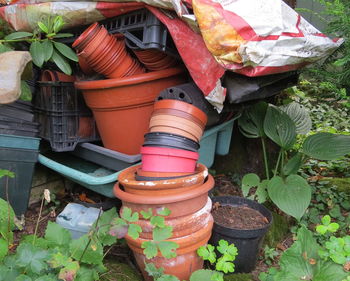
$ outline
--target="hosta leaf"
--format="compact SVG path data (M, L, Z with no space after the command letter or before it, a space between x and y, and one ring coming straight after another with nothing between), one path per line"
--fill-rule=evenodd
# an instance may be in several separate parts
M71 235L69 231L56 223L49 221L46 230L45 235L45 239L47 240L50 247L56 247L54 246L64 247L68 247L69 244L72 239L71 240Z
M149 259L150 259L156 256L157 256L158 251L157 244L151 241L146 241L142 243L141 247L144 249L143 252L148 260Z
M238 120L238 124L241 132L242 132L242 134L249 138L254 138L263 137L265 136L264 127L264 121L266 113L267 108L268 106L266 102L259 102L246 109L245 110L242 115Z
M308 112L306 108L300 104L296 102L293 102L288 104L281 107L280 108L286 113L287 113L290 118L294 121L296 128L296 132L299 134L306 134L311 130L312 126L312 122Z
M44 51L43 46L39 41L35 41L31 43L29 50L32 57L33 63L37 66L41 68L45 60L45 55Z
M158 243L158 245L159 249L163 257L168 258L168 259L176 257L176 249L180 246L176 243L171 241L162 241Z
M84 235L78 239L72 241L69 246L71 255L74 259L79 260L80 260L85 263L90 264L100 265L102 263L103 257L103 249L102 245L98 240L89 242L89 239L87 235Z
M303 162L303 155L300 153L296 153L293 157L289 159L289 160L283 167L283 174L287 176L292 174L296 174L299 170Z
M44 61L46 62L52 57L53 51L53 45L51 41L49 40L45 40L42 44L44 55Z
M327 133L318 133L307 137L303 144L302 152L311 157L316 159L323 160L334 160L339 158L350 153L350 135L343 135Z
M284 112L273 105L269 105L264 122L264 130L267 136L273 141L281 147L286 150L290 149L294 144L296 140L296 128L294 123L292 119Z
M280 176L276 176L271 179L268 184L268 193L270 198L277 207L287 214L292 216L298 220L300 220L310 203L311 199L311 189L305 179L297 175L289 175L284 181Z
M53 52L51 59L57 66L61 71L68 75L70 75L72 74L72 70L67 60L54 49Z
M27 32L16 32L12 33L8 35L3 39L7 40L11 40L20 39L33 36L33 33Z
M73 61L78 62L78 58L76 54L71 48L66 45L65 44L53 41L54 47L64 56L69 59Z

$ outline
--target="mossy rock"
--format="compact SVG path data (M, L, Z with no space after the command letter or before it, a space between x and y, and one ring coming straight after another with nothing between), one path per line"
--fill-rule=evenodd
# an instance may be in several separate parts
M270 228L265 237L265 243L270 247L276 247L277 244L283 240L288 233L289 231L289 226L287 218L277 214L277 213L272 212L273 218L273 222Z
M143 280L139 273L133 268L129 265L128 264L115 261L114 261L110 259L106 261L105 265L107 268L107 273L103 274L100 280L103 281L141 281Z
M224 278L225 281L253 281L253 278L251 274L247 273L240 273L238 274L233 274L225 275Z
M339 191L341 191L350 194L350 178L332 178L329 177L322 179L330 182L329 183L330 185L334 185L338 190Z

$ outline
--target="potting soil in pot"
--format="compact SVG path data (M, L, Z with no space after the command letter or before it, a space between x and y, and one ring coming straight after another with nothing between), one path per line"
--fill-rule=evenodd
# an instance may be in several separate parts
M213 204L212 214L216 223L223 226L230 228L239 229L243 229L247 230L263 228L267 224L269 223L268 219L259 212L244 205L242 206L238 206L222 205L218 202Z

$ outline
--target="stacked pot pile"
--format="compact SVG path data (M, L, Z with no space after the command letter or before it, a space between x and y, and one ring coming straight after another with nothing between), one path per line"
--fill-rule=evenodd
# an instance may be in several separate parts
M150 207L156 216L158 210L164 208L170 209L171 214L165 218L166 224L173 227L173 235L169 240L177 243L180 247L176 250L177 256L171 259L165 259L159 252L157 257L147 261L141 246L143 242L152 240L152 225L146 220L141 217L138 224L143 228L139 238L135 240L128 236L126 238L127 243L134 253L137 262L143 273L145 280L152 280L144 270L145 263L153 262L156 266L165 268L165 273L175 275L181 280L189 280L191 273L203 267L203 261L196 252L199 247L206 244L210 238L213 225L213 219L210 212L212 203L208 196L208 191L214 187L214 180L204 165L197 164L199 143L202 132L192 129L199 127L204 128L206 121L206 114L191 105L180 101L172 100L163 100L155 104L150 123L150 133L146 134L144 144L141 150L143 164L129 168L120 173L117 183L114 188L115 196L122 200L123 205L121 214L126 206L134 212L148 211ZM176 129L177 134L167 132L168 127ZM184 126L181 119L185 119L188 126ZM194 123L193 128L189 124L190 122Z

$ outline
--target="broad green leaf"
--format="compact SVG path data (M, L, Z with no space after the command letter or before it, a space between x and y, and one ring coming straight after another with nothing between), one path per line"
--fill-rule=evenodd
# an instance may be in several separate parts
M248 196L249 192L252 187L256 187L259 185L260 181L260 180L259 176L253 173L248 173L250 174L246 174L242 179L242 188L243 196L246 197Z
M190 281L213 281L212 276L218 272L212 270L206 269L202 269L198 270L191 274ZM222 278L221 280L223 280L223 275ZM217 280L219 279L214 279Z
M42 276L34 280L35 281L57 281L57 276L56 278L53 274L49 274L49 275ZM76 279L75 281L77 281Z
M307 137L303 144L302 152L311 157L316 159L323 160L334 160L339 158L350 153L350 135L342 135L327 133L318 133Z
M64 23L62 16L56 16L54 20L53 31L56 33L58 33L61 29L63 27Z
M132 223L133 222L137 222L139 219L139 214L136 212L132 213L132 210L130 208L126 207L125 206L122 210L121 215L121 217L127 221Z
M16 278L14 281L32 281L33 279L27 275L22 274L17 277Z
M134 239L140 238L139 237L139 233L143 232L142 231L142 229L140 225L134 224L129 224L128 231L128 235Z
M62 247L68 247L68 245L72 239L69 231L56 223L49 221L45 232L45 238L48 242L49 247L57 247L55 246Z
M0 54L6 52L14 50L13 49L6 45L2 43L0 43Z
M163 208L157 208L156 211L158 215L165 216L169 216L171 214L171 210L166 207L161 207Z
M36 237L33 235L25 235L21 237L21 243L26 243L33 244L35 237L35 241L34 245L38 247L43 249L47 249L48 247L49 242L45 239L40 237Z
M312 122L308 112L306 108L302 105L296 102L293 102L288 104L281 107L280 108L286 113L287 113L290 118L294 121L296 128L297 135L298 134L306 134L311 130L312 126Z
M321 234L323 234L321 235L325 234L328 230L327 226L322 225L318 225L317 227L316 225L316 231Z
M3 258L7 255L8 251L8 242L5 240L1 238L0 239L0 262L2 262Z
M41 31L47 34L48 33L49 33L48 27L42 22L38 21L40 22L37 22L38 25Z
M14 176L16 175L12 172L8 170L4 169L0 169L0 178L1 178L5 176L12 178L16 177Z
M164 274L166 275L162 275L159 279L158 277L157 281L180 281L178 278L172 275Z
M338 223L330 223L328 226L328 231L333 232L331 233L336 233L334 232L338 231L339 227L340 227Z
M148 260L149 259L150 259L157 256L158 252L157 244L151 241L146 241L142 243L141 247L144 249L143 252Z
M44 51L43 46L39 41L35 41L31 43L29 50L32 57L33 62L36 66L41 67L42 67L43 63L44 63L45 55Z
M57 66L61 71L68 75L70 75L72 74L72 70L67 60L54 49L53 52L51 59Z
M12 33L8 35L3 39L7 40L11 40L20 39L30 37L34 36L33 35L33 33L27 32L16 32Z
M243 135L249 138L254 138L263 137L265 136L264 127L264 121L268 104L265 102L259 102L246 109L245 110L242 115L238 120L238 122L239 128Z
M42 42L42 45L44 53L44 61L47 62L52 57L53 51L53 45L51 41L50 40L46 40Z
M311 189L305 179L297 175L289 175L284 181L280 176L276 176L271 179L268 184L268 193L270 198L277 207L287 214L292 216L298 220L300 220L310 203L311 199Z
M12 243L13 241L13 234L12 230L16 229L15 228L14 217L15 219L15 214L12 208L8 202L0 198L0 237L4 238L8 243ZM4 171L6 170L1 170Z
M26 81L21 80L21 91L20 100L27 101L31 101L32 99L32 94L30 89Z
M78 271L77 274L76 279L75 277L74 281L92 281L99 280L99 276L97 270L93 268L84 266L81 266Z
M161 228L165 227L165 221L164 217L158 216L153 216L152 218L151 216L150 222L153 226L157 226Z
M264 130L266 135L273 141L285 150L290 149L294 144L296 140L296 128L294 123L292 119L284 112L273 105L269 105L264 122Z
M78 261L71 261L62 268L59 273L58 278L61 280L74 280L78 270L80 266Z
M95 230L97 222L99 224L98 225L96 234L99 240L102 244L104 246L108 246L112 245L116 243L117 237L110 234L111 223L118 215L116 211L116 207L102 213L99 218L98 222L96 221L91 228Z
M263 203L268 199L267 186L269 181L265 179L259 185L256 191L255 195L258 202L259 203Z
M166 226L162 228L159 227L155 227L153 230L153 240L156 241L162 241L168 239L172 236L172 232L173 228L170 226Z
M54 47L64 56L69 59L73 61L78 62L78 58L76 54L71 48L66 45L62 43L53 41Z
M177 256L176 251L176 250L179 246L178 244L172 241L162 241L158 243L158 247L163 257L167 258L168 259L173 258Z
M98 265L102 264L103 256L103 249L102 245L98 240L90 242L88 236L84 235L78 239L72 241L69 246L70 252L72 257L77 260L79 261L80 260L85 263Z
M47 265L46 261L48 257L48 253L46 250L42 250L30 244L20 244L17 249L17 254L16 265L27 269L36 274L40 274L43 270L47 269Z
M302 164L303 160L303 155L300 153L296 153L293 157L289 159L289 160L283 167L283 174L287 176L292 174L296 174L299 170Z
M73 37L74 35L75 34L67 33L61 33L54 35L53 38L64 38Z

